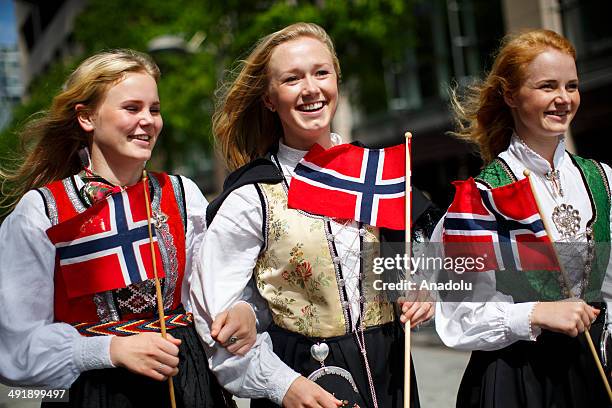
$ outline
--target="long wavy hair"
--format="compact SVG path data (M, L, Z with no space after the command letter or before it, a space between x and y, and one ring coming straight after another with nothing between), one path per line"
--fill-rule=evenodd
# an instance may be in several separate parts
M83 167L78 153L83 146L91 147L91 134L83 130L78 123L76 105L83 104L86 111L94 112L111 86L121 81L127 73L143 72L152 76L158 82L161 71L148 55L129 49L119 49L101 52L88 58L80 64L68 78L59 94L55 96L48 111L35 114L26 124L20 132L21 144L27 148L19 161L20 165L12 169L0 169L1 190L0 195L0 219L11 211L22 196L29 190L69 176L78 172Z
M246 58L240 61L227 82L221 85L216 93L218 100L213 117L213 132L217 146L228 168L233 170L267 153L279 140L284 134L278 113L270 111L265 107L262 98L268 87L268 66L273 50L280 44L303 37L310 37L321 41L327 48L331 54L338 81L340 80L340 66L332 40L323 28L315 24L300 22L286 27L279 31L270 34L260 39Z
M452 135L475 144L479 149L480 155L485 165L489 163L500 153L508 147L514 127L514 123L510 108L506 103L503 96L507 93L516 94L526 78L526 67L540 54L548 49L553 49L569 55L576 59L576 51L572 44L565 38L554 31L543 29L539 29L509 35L504 38L497 53L491 70L483 81L479 81L467 87L464 94L460 96L456 87L451 90L451 105L454 115L456 130Z

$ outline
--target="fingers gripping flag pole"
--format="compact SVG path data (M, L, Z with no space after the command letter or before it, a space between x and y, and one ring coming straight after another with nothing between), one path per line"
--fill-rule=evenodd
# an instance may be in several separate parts
M154 276L156 291L156 296L161 332L162 338L167 339L162 293L157 271L157 266L155 256L152 256L152 261ZM143 170L142 178L147 216L147 221L149 237L149 241L151 249L151 253L153 254L153 235L151 219L151 211L149 199L148 180L146 170ZM168 377L168 382L171 407L176 408L176 403L172 377Z
M612 403L612 390L606 376L593 343L592 338L588 329L583 332L585 336L596 365L601 378L605 387L611 403ZM548 236L552 238L548 224L541 211L540 203L530 177L530 171L526 168L523 173L528 180L541 217ZM569 281L563 265L559 260L557 252L552 248L555 256L564 280L569 283Z
M406 151L405 180L405 252L409 257L411 253L410 247L411 237L411 203L412 199L411 184L411 144L412 134L406 131L405 136ZM408 319L405 324L405 344L404 377L404 408L410 408L410 368L411 332L410 328L412 323Z

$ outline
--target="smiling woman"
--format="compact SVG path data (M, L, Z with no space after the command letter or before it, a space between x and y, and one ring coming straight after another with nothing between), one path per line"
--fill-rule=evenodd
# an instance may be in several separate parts
M198 260L199 270L192 281L192 300L197 329L204 343L213 369L224 387L241 397L253 398L251 407L335 407L348 405L337 399L344 397L354 406L395 408L403 404L403 333L390 301L365 289L372 274L367 267L373 255L364 248L379 244L381 230L355 221L327 218L287 208L287 191L299 161L316 143L326 148L343 143L341 137L330 130L337 105L340 68L331 39L321 27L310 23L297 23L262 38L240 66L237 74L224 88L214 116L214 135L228 167L236 171L228 177L224 191L214 202L215 211L208 211L209 229ZM245 299L255 307L261 332L253 349L244 356L228 356L220 346L227 339L216 335L211 320L228 307ZM323 389L311 374L323 364L333 367L336 379L348 378L346 385L354 380L355 387L345 393L332 387ZM432 317L433 309L431 302L413 302L405 307L404 316L415 325ZM416 383L412 372L411 407L419 407ZM268 325L270 313L274 322Z
M135 183L140 176L140 171L129 171L133 168L140 169L143 163L150 159L154 147L163 125L160 109L160 105L155 78L145 73L129 73L121 81L109 89L101 102L95 111L80 103L75 106L79 123L85 131L91 133L91 162L95 163L96 171L107 174L107 179L117 185L130 185Z
M162 129L162 121L157 86L160 74L156 65L147 55L131 50L115 50L97 54L85 60L70 76L49 110L27 124L21 136L35 138L22 166L12 173L2 173L4 204L13 210L0 227L0 288L0 355L0 381L5 384L69 389L69 403L60 406L95 407L171 406L166 380L174 381L178 407L225 407L229 403L210 371L193 326L188 297L192 254L199 248L205 228L204 218L207 202L195 184L186 177L151 172L145 182L138 183ZM160 335L155 285L144 263L143 235L133 238L141 231L145 211L142 197L149 192L159 272L163 277L161 296L166 316L170 315L167 340ZM85 242L90 250L67 259L61 254L76 247ZM59 242L52 238L53 231L80 231Z
M338 75L334 67L332 55L326 46L318 40L313 38L304 37L281 44L274 49L270 58L269 67L269 86L263 97L266 107L273 112L277 112L283 127L283 139L288 146L301 150L307 150L316 142L326 148L331 147L330 133L331 121L335 113L338 97Z
M507 185L524 178L524 170L528 170L542 217L550 226L547 231L550 239L561 244L555 246L566 273L542 274L537 271L514 273L507 271L486 271L479 285L480 293L494 294L485 302L441 302L436 312L436 328L442 340L449 346L473 351L462 381L457 399L457 407L606 407L610 401L583 332L588 331L595 344L602 345L600 356L607 362L609 345L600 341L610 319L604 281L612 266L609 255L611 208L610 182L612 170L606 165L571 154L565 150L564 137L579 107L580 99L574 47L566 38L550 30L534 30L508 36L504 40L490 72L483 81L472 86L461 99L454 95L453 102L458 128L456 135L477 145L485 166L476 179L479 189L490 189ZM443 225L440 221L431 240L441 240Z
M329 147L331 123L336 108L341 71L332 40L322 28L314 24L299 23L278 32L278 35L269 35L259 41L234 79L226 83L220 90L219 104L213 116L213 131L217 144L223 155L230 170L234 170L269 152L288 131L289 137L307 149L317 141Z
M548 159L552 159L552 154L556 148L558 136L566 132L580 104L580 94L578 90L578 76L574 59L571 55L552 48L542 52L529 63L525 70L523 83L517 92L506 92L505 97L505 103L511 108L516 132L529 145L538 145L537 150L541 151L548 145Z

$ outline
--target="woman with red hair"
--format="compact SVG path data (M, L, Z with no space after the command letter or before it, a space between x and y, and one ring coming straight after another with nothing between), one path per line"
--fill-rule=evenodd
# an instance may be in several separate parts
M436 328L443 341L451 347L473 351L459 390L457 407L605 407L610 403L583 333L588 330L597 345L606 321L606 303L602 302L601 289L608 264L608 252L594 256L591 251L595 243L610 244L610 197L609 182L612 172L609 166L567 153L564 137L580 105L579 81L576 66L576 53L571 43L561 35L549 30L534 30L505 38L490 72L484 81L469 88L461 98L453 93L453 105L458 127L455 135L477 145L485 166L476 180L479 188L488 189L503 186L524 178L523 171L527 168L540 204L540 212L550 227L551 240L555 241L563 264L571 257L573 262L566 265L567 277L558 273L536 274L490 271L479 274L479 291L491 290L485 301L441 302L436 312ZM443 226L440 221L433 235L439 239Z

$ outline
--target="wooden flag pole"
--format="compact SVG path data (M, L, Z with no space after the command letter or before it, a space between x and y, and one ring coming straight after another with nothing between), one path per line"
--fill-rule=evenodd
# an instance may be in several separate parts
M589 330L587 329L584 333L591 352L609 397L611 404L612 402L612 390L606 376L592 340ZM541 211L541 206L530 176L531 172L526 168L523 173L528 180L534 197L535 199L539 214L543 222L548 237L552 240L552 236L548 224ZM556 260L565 281L569 283L567 275L555 249L553 245L553 252L555 255Z
M411 236L411 159L410 155L412 134L409 132L405 132L406 154L405 183L405 252L409 257L411 254L410 248ZM411 323L408 319L405 324L405 342L404 377L404 408L410 408L410 383L411 363L410 359L411 343Z
M151 212L149 200L149 192L147 186L148 180L146 170L143 170L142 178L147 215L147 221L150 247L156 292L156 296L161 332L162 337L166 339L167 337L162 293L157 271L156 260L152 233ZM171 407L176 408L176 402L172 377L168 377L168 382Z

